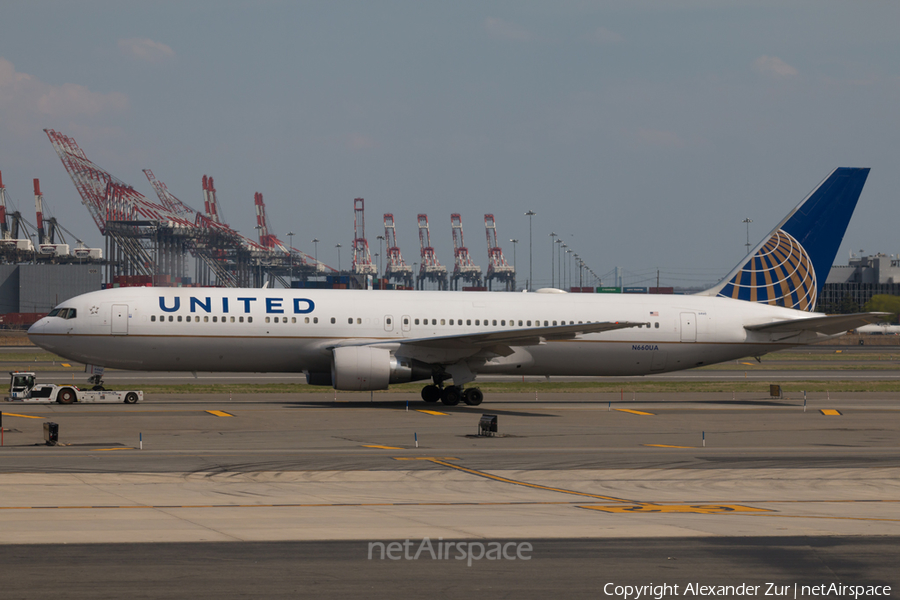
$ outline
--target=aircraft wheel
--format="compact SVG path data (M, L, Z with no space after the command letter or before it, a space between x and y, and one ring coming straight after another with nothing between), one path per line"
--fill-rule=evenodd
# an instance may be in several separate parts
M432 403L436 402L441 399L441 390L438 386L434 385L429 385L422 388L421 394L422 398L425 402Z
M457 406L462 398L462 389L457 386L451 386L444 388L441 400L442 400L443 404L449 406Z
M128 392L130 393L127 393L124 399L124 403L132 404L137 403L138 399L138 395L137 394L133 392Z
M63 404L70 404L76 401L76 395L73 389L68 388L64 388L58 392L57 398L57 402Z
M466 405L472 406L476 406L482 403L484 397L482 391L478 388L470 388L465 390L463 394L463 399Z

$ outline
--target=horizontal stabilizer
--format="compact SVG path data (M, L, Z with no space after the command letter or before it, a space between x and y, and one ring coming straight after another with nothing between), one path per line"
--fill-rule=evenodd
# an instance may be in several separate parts
M755 325L746 325L745 329L752 331L758 331L768 333L806 332L814 332L829 335L838 334L868 324L878 322L881 318L890 314L882 312L870 312L841 315L830 315L818 317L785 320Z

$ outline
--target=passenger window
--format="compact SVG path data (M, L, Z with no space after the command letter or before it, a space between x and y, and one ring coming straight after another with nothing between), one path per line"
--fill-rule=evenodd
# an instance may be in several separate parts
M493 326L496 326L497 324L497 320L493 320L492 323Z
M419 325L420 324L420 320L421 319L417 318L413 320L415 325Z
M547 322L545 319L544 324L545 327L548 326L548 320Z
M403 322L404 325L409 325L409 319L408 317L404 317Z
M182 322L182 316L179 315L177 318L177 322Z
M200 318L199 316L195 316L194 319L195 322L200 322Z
M217 322L218 322L217 316L213 316L212 318L212 322L216 323Z
M270 317L266 317L265 320L266 323L269 323L270 321Z
M529 319L527 322L527 326L531 326L532 324L532 323Z
M252 315L247 317L247 322L250 323L252 323L253 319ZM285 321L286 323L286 319L285 317Z
M475 325L478 326L480 325L480 320L476 319L475 321Z
M440 322L441 325L445 325L446 323L445 319L441 319Z
M307 324L311 321L310 320L309 317L305 317L304 319L304 323Z
M521 320L519 320L518 323L519 326L522 326L523 325L523 321ZM530 321L529 324L530 326Z
M330 319L331 323L331 324L335 324L336 323L336 319L333 317Z
M432 325L436 325L437 324L437 320L436 319L432 319L432 321L431 319Z
M392 320L389 316L387 319L386 317L386 324L390 325L391 323L392 325Z
M235 322L235 317L233 316L231 317L230 318L230 322L233 323Z
M297 322L296 319L296 317L292 317L291 319L291 323L294 324Z
M657 328L658 330L659 326L659 322L655 322L655 328Z
M348 324L353 324L353 318L351 317L349 318L348 319Z
M244 321L244 317L242 316L240 317L239 318L239 322L243 323Z
M362 320L361 318L357 318L357 324L362 324Z
M501 326L505 326L506 325L506 321L505 320L501 320Z
M449 324L452 325L454 324L454 320L452 319L450 319Z
M274 317L274 323L279 323L279 317Z
M314 317L313 319L313 323L316 324L318 323L318 317Z
M156 317L155 315L151 315L151 322L155 322L156 321Z
M557 325L557 321L554 320L552 323L554 327L555 326Z

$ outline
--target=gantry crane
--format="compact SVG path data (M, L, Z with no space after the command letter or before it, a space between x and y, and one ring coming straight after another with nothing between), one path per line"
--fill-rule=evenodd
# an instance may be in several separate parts
M448 286L448 275L446 267L440 264L430 243L430 235L427 214L418 214L418 222L420 245L421 263L419 268L419 272L416 278L416 285L417 289L424 289L424 284L425 280L429 280L437 284L439 290L446 290Z
M496 225L493 214L485 214L485 223L489 262L487 273L485 279L486 285L490 290L494 280L503 282L507 291L515 291L516 287L515 272L515 268L508 264L498 243Z
M452 289L458 289L460 279L470 283L471 286L481 287L481 268L474 263L464 243L463 231L461 223L461 214L455 213L451 215L451 225L454 248L454 268L451 280Z
M383 216L384 223L387 259L385 268L384 277L391 281L395 281L407 287L413 287L413 277L412 268L405 263L398 245L393 214L388 213Z

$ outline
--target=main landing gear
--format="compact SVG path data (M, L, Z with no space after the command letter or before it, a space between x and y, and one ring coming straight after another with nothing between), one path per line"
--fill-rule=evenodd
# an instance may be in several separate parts
M454 386L440 387L437 385L428 385L423 388L421 394L423 401L430 403L434 403L440 400L444 405L451 406L458 405L462 400L466 405L473 406L478 406L483 400L483 394L479 388L472 388L464 389L459 386Z

